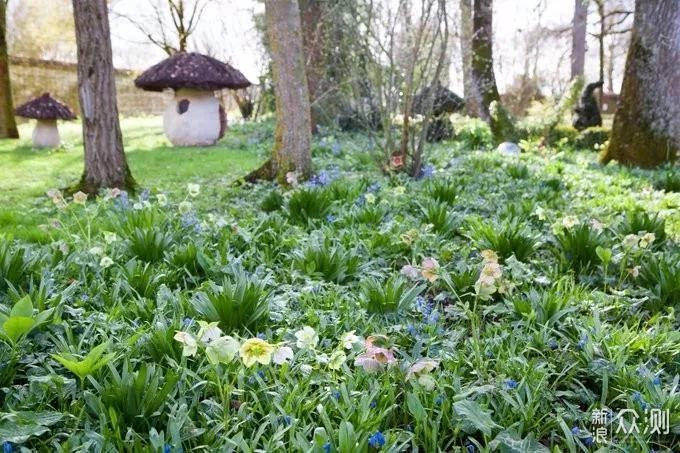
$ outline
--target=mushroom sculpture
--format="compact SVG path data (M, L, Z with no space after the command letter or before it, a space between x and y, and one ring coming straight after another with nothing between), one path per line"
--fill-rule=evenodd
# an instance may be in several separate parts
M197 53L179 52L153 66L140 75L135 81L136 87L149 91L162 91L168 87L174 90L174 99L166 109L164 116L164 132L172 144L182 146L197 146L214 145L224 134L226 127L226 118L223 107L214 95L215 90L247 88L251 84L240 71L227 64L208 56Z
M33 142L33 146L39 148L57 148L60 144L60 137L57 125L57 120L74 120L77 118L73 111L67 106L61 102L55 99L48 92L22 105L15 109L15 115L37 120L32 136Z

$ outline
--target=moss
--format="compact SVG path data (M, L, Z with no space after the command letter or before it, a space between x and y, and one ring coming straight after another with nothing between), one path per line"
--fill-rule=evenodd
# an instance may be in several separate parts
M583 130L578 134L573 141L575 148L579 149L592 150L596 149L596 145L602 145L609 140L610 134L610 129L603 127L594 127Z
M492 101L489 108L491 117L490 126L494 141L496 145L506 141L517 142L520 138L519 132L515 124L515 120L509 112L497 101Z

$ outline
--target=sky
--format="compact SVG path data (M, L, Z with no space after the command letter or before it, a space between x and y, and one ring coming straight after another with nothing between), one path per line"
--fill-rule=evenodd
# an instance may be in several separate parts
M494 0L495 68L499 88L502 92L519 76L525 72L525 55L529 52L536 56L537 65L536 72L542 76L545 90L559 92L569 78L570 33L565 33L561 39L547 39L531 40L531 30L539 25L551 29L566 28L571 22L574 4L572 0ZM221 58L228 61L240 70L252 81L256 81L263 68L262 52L253 19L253 12L262 12L263 4L256 0L223 0L221 5L207 7L196 31L192 50L205 51L206 44ZM111 24L114 53L114 63L117 67L143 69L165 57L163 52L149 43L143 34L123 16L143 17L150 24L151 10L148 3L137 0L118 0L115 4ZM595 39L589 36L586 58L586 80L591 81L596 80L598 75L598 48ZM459 53L456 48L452 61L449 80L452 89L462 92L462 80ZM625 56L620 56L615 67L614 87L617 92L620 85ZM589 32L594 31L595 15L589 19Z

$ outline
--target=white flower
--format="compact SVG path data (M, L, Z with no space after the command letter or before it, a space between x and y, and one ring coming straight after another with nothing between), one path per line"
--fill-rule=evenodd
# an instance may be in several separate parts
M73 201L74 203L83 205L86 204L87 200L87 194L86 194L81 191L77 191L73 196Z
M105 256L101 258L100 262L100 266L103 268L107 268L114 264L114 262L110 257L106 256Z
M300 371L303 375L307 376L311 374L313 370L313 368L311 365L307 364L304 364L300 366Z
M624 237L623 242L623 247L627 249L632 249L638 246L639 241L640 237L634 234L629 234Z
M180 213L182 214L186 214L190 212L192 208L192 203L188 201L184 201L179 204L178 208Z
M197 337L204 343L210 343L215 340L221 337L222 333L223 333L218 326L219 322L214 322L210 323L203 321L198 321L200 328Z
M198 348L196 340L192 335L186 332L179 331L175 333L174 339L179 342L183 344L183 356L189 357L195 355Z
M104 234L104 239L106 243L106 244L110 244L116 241L118 238L117 234L114 232L110 232L106 231L102 234Z
M159 206L163 207L167 205L168 201L167 196L164 194L158 194L157 196L156 194L156 199Z
M639 246L642 248L646 248L652 244L655 240L656 238L654 233L646 233L640 237Z
M282 365L288 363L292 361L294 357L294 353L291 347L285 346L280 346L274 353L272 359L273 363L277 365Z
M563 218L562 223L562 224L565 228L570 229L579 224L580 220L575 216L567 216Z
M340 339L340 342L345 349L352 349L353 345L359 342L360 342L360 338L356 335L355 334L355 330L344 333Z
M101 255L103 254L103 250L102 248L98 246L95 246L89 249L89 253L95 255Z
M297 339L297 347L301 349L307 348L314 349L319 342L319 338L317 334L314 329L308 326L305 326L294 334Z
M286 182L293 187L297 186L298 184L298 173L296 172L291 172L293 171L286 173Z
M135 202L133 205L133 209L136 210L141 210L145 207L144 206L141 202Z
M317 362L323 365L324 365L328 364L329 360L329 356L327 354L323 353L319 354L317 354L315 358Z
M189 183L187 186L187 190L189 194L191 197L195 197L199 195L200 191L200 186L199 184L195 184Z
M233 361L240 349L240 345L238 341L232 337L227 336L217 338L210 342L206 348L206 354L209 361L214 364L221 363L228 363Z

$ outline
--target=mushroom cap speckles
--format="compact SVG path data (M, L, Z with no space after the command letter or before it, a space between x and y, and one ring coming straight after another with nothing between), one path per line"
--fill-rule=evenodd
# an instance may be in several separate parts
M75 120L77 117L69 107L53 97L48 93L44 93L43 95L25 103L15 109L15 114L22 117L41 120Z
M161 91L167 88L178 89L187 88L210 91L216 91L224 88L235 89L247 88L251 84L242 73L228 64L211 57L197 53L179 52L153 66L140 75L135 81L136 87L149 91Z

